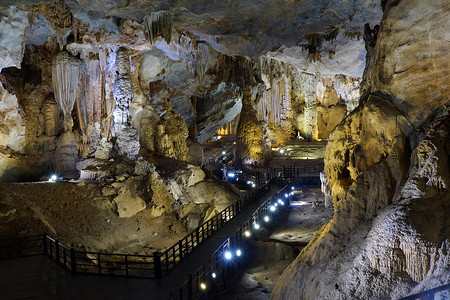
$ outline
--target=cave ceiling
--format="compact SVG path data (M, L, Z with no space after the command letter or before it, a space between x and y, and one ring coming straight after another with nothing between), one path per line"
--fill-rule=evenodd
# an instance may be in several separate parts
M379 23L382 15L380 1L366 0L324 0L320 1L290 0L237 1L233 0L188 0L154 1L132 0L66 0L65 2L73 16L91 32L103 31L105 38L100 42L120 45L128 43L128 47L145 50L148 45L143 43L144 35L138 30L133 32L134 40L126 39L126 33L129 28L142 26L145 16L157 11L170 11L175 31L186 33L208 44L217 51L227 55L248 57L256 59L264 55L288 62L306 72L326 74L343 74L357 77L361 77L365 64L365 50L362 36L364 24L369 23L371 27ZM27 31L25 44L42 45L48 38L57 34L51 21L35 11ZM55 2L46 0L21 0L17 1L7 0L0 3L0 8L6 9L11 5L30 11L30 7ZM176 59L171 48L162 39L153 44L167 53L169 57Z

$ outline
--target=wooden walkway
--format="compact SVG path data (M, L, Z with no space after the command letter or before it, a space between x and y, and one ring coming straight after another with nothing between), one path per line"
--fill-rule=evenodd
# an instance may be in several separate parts
M170 293L178 289L187 278L191 274L207 262L209 257L230 235L234 234L239 227L250 218L256 209L281 188L272 186L272 190L259 199L257 205L244 211L232 219L221 229L189 256L174 270L162 279L150 279L104 276L84 274L72 274L45 256L37 256L0 261L0 299L148 299L153 300L168 299Z

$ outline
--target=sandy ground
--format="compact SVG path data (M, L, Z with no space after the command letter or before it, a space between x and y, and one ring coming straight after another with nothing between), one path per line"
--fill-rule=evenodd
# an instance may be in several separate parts
M269 240L279 241L287 244L291 244L295 245L300 244L307 244L319 229L333 217L333 208L325 208L323 204L324 200L323 194L319 188L308 188L301 190L295 190L294 198L291 202L291 207L289 207L289 213L286 221L279 225L272 233Z
M302 247L308 243L315 233L319 229L333 217L333 208L324 208L323 204L324 198L319 188L308 188L301 191L295 191L295 199L291 202L291 206L287 208L286 219L279 225L275 227L270 235L265 240L255 243L255 254L240 278L236 280L233 288L224 295L224 299L251 300L261 300L270 299L270 295L277 281L284 270L295 258L298 254Z
M157 249L162 249L170 246L186 234L180 222L177 221L173 213L156 218L149 218L146 209L129 218L120 218L114 210L111 198L102 195L102 184L97 183L87 184L83 183L79 184L66 182L35 182L29 183L0 184L0 237L36 234L40 234L44 232L53 237L59 238L61 242L70 247L81 249L128 253L151 253Z

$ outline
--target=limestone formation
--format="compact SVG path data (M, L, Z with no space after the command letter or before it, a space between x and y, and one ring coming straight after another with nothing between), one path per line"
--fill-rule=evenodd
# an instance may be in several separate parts
M450 92L448 82L449 75L448 64L448 53L446 45L448 45L448 33L446 29L450 27L450 20L446 17L450 9L445 1L439 1L423 2L417 0L410 2L404 1L388 3L380 28L374 53L375 59L372 70L370 68L371 88L372 92L379 91L392 97L393 102L412 124L418 125L425 121L438 107L448 102ZM409 32L406 38L404 32ZM415 10L408 9L415 6ZM417 14L416 10L422 12Z
M0 28L2 28L2 34L0 38L0 72L3 68L12 67L20 67L21 65L24 49L24 44L26 29L29 23L28 18L28 13L25 9L13 6L10 6L2 9L0 6Z
M257 120L256 113L251 104L252 100L250 93L247 91L244 95L243 100L244 104L243 109L240 115L238 127L238 132L237 136L238 140L236 151L237 156L240 157L241 163L244 165L252 165L257 166L263 164L267 156L266 148L264 144L264 126Z
M442 211L448 211L448 193L445 187L448 176L448 156L442 143L448 135L448 116L435 121L428 129L429 137L421 142L411 155L411 165L405 180L398 189L394 189L395 182L387 170L389 158L368 168L349 188L345 198L335 206L335 215L333 220L323 227L292 265L286 270L274 294L274 299L286 299L300 293L304 299L325 298L323 299L340 298L382 299L389 296L396 298L408 294L417 283L416 292L431 285L442 284L448 280L449 257L445 250L448 245L448 218L444 217ZM429 218L433 218L433 226L426 225ZM360 224L356 228L352 223Z
M0 107L1 113L3 117L2 124L0 134L0 138L1 144L3 149L9 148L14 151L19 153L23 152L24 148L25 128L25 124L22 116L19 109L18 101L16 96L9 93L0 85Z
M188 187L192 186L205 179L205 174L201 168L197 166L188 164L187 168L178 170L175 174L175 179L182 184Z
M325 207L332 207L333 205L333 201L330 188L328 182L325 172L321 172L320 174L321 186L321 190L325 197L324 204Z
M327 146L325 168L335 205L345 197L346 191L358 177L371 166L388 157L393 157L393 161L388 161L391 165L393 177L398 185L407 170L406 162L402 160L407 150L406 139L412 128L408 122L390 102L379 97L371 96L364 106L358 108L345 119L330 136Z
M159 36L163 37L167 42L169 44L171 40L172 34L172 17L169 11L159 11L157 12L153 12L144 18L145 30L145 37L149 42L153 43L155 39Z
M363 98L363 103L345 118L330 135L325 158L325 169L333 197L335 213L333 220L324 226L290 266L285 271L272 295L273 299L293 299L299 296L303 299L373 299L398 298L446 283L449 279L449 258L447 249L449 241L448 217L443 217L448 211L448 152L444 142L449 135L448 121L447 86L439 81L449 79L444 62L449 56L440 52L439 41L444 34L434 28L449 27L445 20L443 24L436 15L445 14L442 1L433 1L427 4L419 14L414 10L423 3L404 1L388 1L376 40L375 50L365 74L363 90L369 93L377 91L379 96L371 95ZM366 41L374 41L375 37Z
M330 77L322 77L304 72L293 65L268 57L261 57L260 66L266 88L256 107L258 120L265 121L268 125L269 137L273 144L279 145L289 140L294 134L294 129L301 138L309 140L319 140L328 138L330 133L343 118L357 107L359 103L359 87L360 79L343 75L337 75Z
M72 242L74 246L96 251L125 251L150 253L166 247L172 237L179 238L238 199L239 195L199 166L204 163L203 148L211 138L227 134L236 139L235 164L247 167L263 166L274 149L294 138L328 142L322 179L327 205L333 200L334 218L321 229L282 276L273 294L273 299L372 299L399 298L408 294L449 282L448 149L449 70L448 66L449 10L448 0L377 0L329 1L255 0L137 1L115 0L3 0L0 4L0 229L0 235L36 234L45 231ZM52 174L67 182L7 184L3 182L48 180Z
M137 186L139 183L134 180L130 179L122 183L118 183L114 185L114 188L118 190L117 195L113 200L117 208L117 212L120 218L124 218L131 217L138 213L146 208L146 204L144 199L140 196L138 192L139 188Z
M52 66L52 79L55 98L64 115L64 128L66 131L72 129L73 123L71 116L72 111L76 98L77 89L80 73L80 61L63 50L55 56Z

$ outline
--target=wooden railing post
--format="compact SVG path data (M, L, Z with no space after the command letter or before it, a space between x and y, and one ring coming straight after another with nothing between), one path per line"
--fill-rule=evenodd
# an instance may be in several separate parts
M155 274L155 278L159 278L158 279L162 277L161 262L161 256L159 252L160 251L157 251L153 253L154 263Z
M58 263L60 263L59 245L59 240L57 239L55 239L55 258Z
M200 242L199 237L199 228L197 227L195 232L197 244L196 246L199 246ZM222 219L222 217L219 218Z
M44 255L48 255L47 239L47 235L45 232L43 235L43 253Z
M182 241L184 240L180 240L178 244L179 248L180 258L180 263L183 258L183 250Z
M75 252L74 248L71 248L70 251L71 266L71 270L74 274L75 273L77 272L77 268Z
M101 268L102 270L101 263L100 255L102 254L98 253L97 255L98 269L98 273L101 274Z
M53 259L53 252L52 254L53 250L53 246L52 246L53 244L51 240L50 240L48 252L49 257Z

